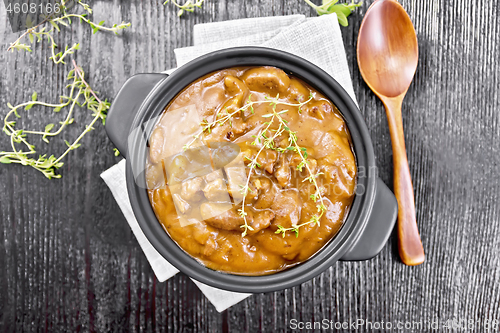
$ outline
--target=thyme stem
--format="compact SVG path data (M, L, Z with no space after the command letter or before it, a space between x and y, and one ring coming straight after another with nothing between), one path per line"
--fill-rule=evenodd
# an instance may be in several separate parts
M31 43L35 43L35 36L38 43L44 38L46 38L50 45L52 55L49 59L53 60L54 64L65 63L64 58L68 55L72 54L81 47L77 42L70 47L66 46L63 50L58 53L55 52L57 46L53 35L56 30L60 31L59 24L67 27L72 24L71 18L78 18L81 22L85 22L93 29L93 33L100 31L111 31L118 35L118 31L126 28L130 26L130 23L115 24L111 27L104 26L104 21L97 23L93 22L85 16L92 13L92 9L89 5L77 0L77 3L88 13L82 14L67 13L66 1L62 0L60 8L61 9L63 16L54 18L54 14L53 14L46 18L39 24L32 28L27 29L19 38L9 45L7 51L22 50L31 52L31 48L27 45L22 43L20 41L28 35ZM46 31L46 27L41 27L44 23L49 23L52 25L52 29Z
M193 0L187 0L183 5L181 5L175 0L167 0L164 2L164 6L165 5L170 2L174 4L179 9L177 13L179 17L185 12L183 11L192 12L197 8L201 8L201 7L204 2L204 0L194 0L196 2L193 2Z
M67 87L71 87L69 96L61 96L61 104L38 102L36 91L32 96L32 101L13 106L8 103L10 110L4 119L4 123L3 132L10 136L12 152L0 152L0 162L5 164L14 163L30 166L41 172L48 178L60 178L62 175L56 174L56 170L63 166L63 158L67 156L71 150L78 148L81 144L79 143L84 136L93 129L96 122L100 119L105 123L106 113L111 103L101 100L85 80L84 73L73 60L73 69L68 73L68 78L74 81ZM86 126L84 131L71 143L65 141L68 147L57 159L54 155L47 157L41 154L38 159L29 156L36 153L35 146L29 143L26 138L27 134L42 136L43 141L49 143L48 137L53 137L61 133L65 127L73 122L72 116L77 105L84 106L89 110L93 111L93 120ZM26 130L22 129L18 130L15 128L16 122L9 119L14 115L18 118L21 117L17 111L23 108L27 111L34 106L40 106L53 108L56 113L69 106L69 111L61 125L56 132L50 132L55 124L48 124L43 131ZM23 144L29 149L26 152L16 147L16 144ZM83 103L80 101L83 96Z
M339 24L343 26L348 26L347 18L356 8L361 6L363 2L356 3L352 0L350 4L343 3L337 4L338 0L323 0L321 5L315 5L312 1L308 0L303 0L316 11L318 15L322 15L327 14L336 13Z
M276 105L281 105L298 107L300 112L302 106L306 104L312 100L314 96L310 96L310 98L304 102L302 102L295 104L283 102L279 101L279 95L274 99L270 99L266 98L265 100L251 101L251 94L246 102L242 107L231 113L228 113L223 117L219 119L218 118L221 113L220 110L215 114L215 120L211 122L204 120L200 124L202 127L197 133L193 135L193 139L187 144L182 148L185 150L189 149L194 142L198 139L203 132L211 133L211 129L217 125L221 126L230 120L235 114L243 112L249 109L253 112L254 111L253 106L257 104L261 104L266 103L271 104L276 103Z
M302 181L309 181L314 185L315 189L315 194L310 197L317 203L319 199L319 205L317 205L319 215L316 214L312 216L310 220L301 224L297 225L287 228L285 228L280 225L275 233L283 233L284 238L286 231L291 231L295 232L298 238L298 230L299 228L309 224L316 224L320 225L320 220L326 210L322 196L316 179L321 173L314 174L311 169L302 148L298 145L297 138L294 132L289 131L289 139L294 148L294 151L298 153L300 157L302 162L298 167L299 171L301 171L300 165L303 165L307 169L309 176ZM282 124L286 125L286 122L278 115L278 119Z
M240 210L240 216L242 216L244 220L244 225L240 226L245 230L242 233L243 238L247 233L248 229L253 230L252 226L249 226L246 217L247 215L245 211L245 202L249 189L250 191L249 185L253 169L257 166L257 160L262 151L266 148L270 148L271 142L275 142L273 140L281 135L282 131L281 132L282 125L280 124L278 129L272 137L268 139L264 140L264 142L260 142L260 137L265 137L265 133L270 130L271 125L274 121L275 117L275 113L274 113L271 120L268 122L267 126L260 134L252 144L257 145L257 143L262 143L262 146L259 150L256 155L251 161L249 165L250 170L247 178L245 186L243 188L243 192L242 207Z
M317 213L312 216L310 220L301 224L286 228L280 225L275 233L282 233L284 238L287 231L293 231L298 236L299 232L299 228L309 224L320 224L320 220L326 211L326 207L316 179L321 173L314 174L311 169L307 160L306 149L299 146L296 135L289 127L287 121L280 116L289 110L275 111L278 105L297 107L300 114L302 107L313 99L312 94L308 100L296 104L280 101L278 95L274 98L270 98L266 96L265 100L251 101L251 95L248 100L242 107L235 111L230 113L226 109L226 114L220 118L221 110L215 114L215 118L211 123L204 119L201 124L202 128L193 136L193 140L184 146L184 150L188 149L204 132L211 133L212 128L218 125L221 126L228 122L234 115L250 109L253 115L253 106L257 104L268 103L272 108L272 112L267 114L261 115L262 118L269 118L266 128L257 135L253 145L263 144L261 147L248 165L250 169L245 185L242 190L243 194L242 206L239 210L239 215L243 217L244 223L240 228L243 228L242 237L246 236L249 230L254 230L248 223L247 216L245 209L246 196L250 190L250 180L253 170L258 165L257 160L264 149L271 149L283 153L288 150L293 150L300 156L301 162L297 168L301 171L304 166L308 172L308 176L303 180L312 183L315 189L315 193L310 197L314 202L318 202L317 207ZM274 140L286 131L289 135L289 146L285 148L274 147ZM267 132L272 131L271 126L277 119L279 125L273 136L266 137Z

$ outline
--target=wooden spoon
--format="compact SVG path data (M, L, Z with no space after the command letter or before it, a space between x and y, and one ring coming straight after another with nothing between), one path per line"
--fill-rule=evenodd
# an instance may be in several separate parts
M357 56L360 72L365 81L370 88L382 101L385 107L392 141L394 170L394 192L399 205L398 216L398 246L401 259L407 265L418 265L424 262L425 255L416 223L413 189L406 152L401 112L402 102L414 76L418 61L418 48L416 34L410 18L402 6L394 0L380 0L374 2L368 10L363 20L359 31L357 49Z

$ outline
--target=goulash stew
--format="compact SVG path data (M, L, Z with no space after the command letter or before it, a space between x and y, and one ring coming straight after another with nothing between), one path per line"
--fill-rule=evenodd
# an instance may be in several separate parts
M307 260L324 246L340 229L347 215L354 196L357 169L346 124L334 105L319 92L299 79L273 67L238 67L213 72L193 82L174 98L162 114L149 139L149 156L146 166L146 177L150 201L157 218L171 238L186 252L211 269L241 275L263 275L277 272Z

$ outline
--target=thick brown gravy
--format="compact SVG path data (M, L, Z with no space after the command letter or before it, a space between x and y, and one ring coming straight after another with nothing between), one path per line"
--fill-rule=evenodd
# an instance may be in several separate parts
M344 121L335 106L320 93L300 80L274 67L242 67L221 70L207 75L190 84L168 105L150 137L150 150L146 173L150 201L157 218L171 238L186 252L211 269L235 274L250 275L262 275L278 272L308 259L324 246L340 229L354 197L357 169L348 131ZM302 159L297 152L286 148L290 143L289 132L285 130L273 140L272 148L262 148L261 144L252 144L272 118L264 117L274 111L279 112L289 110L280 114L290 130L296 132L297 142L307 154L309 169L296 170ZM298 234L294 232L277 233L279 227L290 228L307 222L318 212L317 203L310 198L317 188L306 179L309 175L308 170L318 175L316 179L326 210L317 224L310 223L300 227ZM250 169L248 165L256 156L256 168L252 170L245 202L246 221L253 230L242 236L244 221L239 212L244 193L235 189L246 183ZM220 119L238 110L223 125L217 124L194 139L204 124ZM269 138L279 129L279 121L275 120L265 134ZM240 110L246 103L264 101ZM278 96L278 104L268 102ZM297 105L306 101L299 109Z

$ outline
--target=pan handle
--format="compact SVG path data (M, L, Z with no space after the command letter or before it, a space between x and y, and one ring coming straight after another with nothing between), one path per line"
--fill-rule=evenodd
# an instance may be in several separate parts
M377 177L376 187L376 195L371 214L364 231L358 240L343 256L340 260L351 261L367 260L375 257L382 249L386 243L394 227L397 218L398 206L397 201L394 195L386 185Z
M127 143L131 125L139 109L143 102L156 85L167 78L168 74L158 73L148 73L146 74L137 74L128 79L123 85L114 100L108 112L106 120L105 129L109 138L125 158L127 157Z

